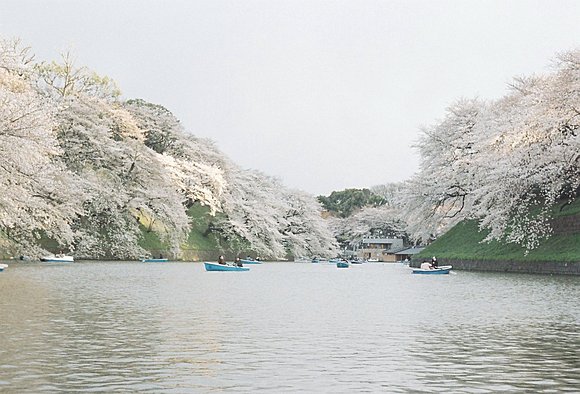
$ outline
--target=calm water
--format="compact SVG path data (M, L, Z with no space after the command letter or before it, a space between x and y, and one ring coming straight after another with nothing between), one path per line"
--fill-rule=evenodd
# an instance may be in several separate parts
M201 263L156 264L107 262L81 262L68 265L14 264L0 274L0 392L43 392L122 391L187 393L196 392L473 392L580 392L580 277L513 275L459 272L445 276L417 276L400 265L367 264L340 270L330 265L267 263L241 273L205 272Z

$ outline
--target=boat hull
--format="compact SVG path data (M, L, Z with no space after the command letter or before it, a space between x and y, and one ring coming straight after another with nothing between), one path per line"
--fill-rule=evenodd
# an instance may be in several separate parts
M253 260L249 260L241 259L242 264L262 264L262 262L260 261Z
M349 263L345 262L338 262L337 264L336 262L337 268L349 268Z
M156 259L152 258L153 259L143 259L142 262L151 263L157 263L166 262L169 260L165 258Z
M63 262L70 263L74 262L74 258L73 256L69 256L55 257L57 256L50 257L52 256L48 256L46 257L42 257L41 256L40 261L45 262Z
M413 268L413 274L429 274L433 275L442 274L449 274L449 273L452 268L452 266L441 266L441 267L433 269L427 269Z
M226 265L210 263L205 262L204 264L206 271L249 271L249 268L239 267L238 266Z

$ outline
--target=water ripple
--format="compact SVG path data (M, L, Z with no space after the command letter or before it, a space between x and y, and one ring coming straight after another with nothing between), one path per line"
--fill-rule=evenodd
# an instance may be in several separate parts
M453 392L479 393L500 392L578 392L580 388L580 307L576 301L580 293L578 278L471 273L462 272L444 277L416 277L398 265L368 264L341 271L331 266L287 263L258 265L244 275L205 273L201 264L150 264L114 262L53 265L15 264L0 275L1 307L0 322L0 391L29 393L44 392L166 392L171 393L216 392Z

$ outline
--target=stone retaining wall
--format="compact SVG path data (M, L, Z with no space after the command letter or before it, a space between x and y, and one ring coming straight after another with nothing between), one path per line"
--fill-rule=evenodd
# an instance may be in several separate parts
M462 270L497 272L523 273L534 274L550 274L573 275L580 275L580 261L576 262L531 262L509 261L489 261L440 259L439 265L452 265L453 269Z

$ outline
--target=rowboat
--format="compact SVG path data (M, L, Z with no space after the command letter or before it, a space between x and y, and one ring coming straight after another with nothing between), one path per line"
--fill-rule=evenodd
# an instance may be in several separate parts
M73 256L63 255L54 255L50 256L41 257L39 261L46 262L74 262L74 258Z
M169 260L166 258L145 258L147 259L143 259L142 262L151 263L157 263L166 262Z
M262 262L260 261L255 260L251 260L241 259L242 264L262 264Z
M340 261L336 263L338 269L339 268L349 268L350 264L348 262L344 261Z
M226 265L206 262L204 263L206 271L249 271L249 268L240 267L232 265Z
M413 268L413 274L449 274L449 273L452 268L452 266L440 266L437 268L425 269L417 268Z
M6 268L9 266L6 264L0 264L0 272L1 272Z

